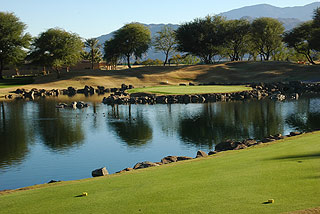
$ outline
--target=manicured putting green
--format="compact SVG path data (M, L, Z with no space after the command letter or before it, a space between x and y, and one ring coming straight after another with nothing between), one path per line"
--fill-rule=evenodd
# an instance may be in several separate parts
M252 90L252 88L244 85L211 85L209 86L163 86L149 87L132 89L127 92L132 93L139 93L143 92L143 93L164 94L180 95L185 94L196 94L217 93L228 93L235 92Z

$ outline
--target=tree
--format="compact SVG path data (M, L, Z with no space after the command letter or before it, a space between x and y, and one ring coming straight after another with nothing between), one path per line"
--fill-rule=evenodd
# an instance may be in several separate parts
M93 70L94 67L94 63L99 63L101 61L101 57L102 55L100 51L101 45L97 42L99 42L99 40L95 38L90 38L92 39L87 39L84 44L86 45L84 46L90 49L90 50L86 55L85 54L86 58L90 60L91 64L91 69Z
M312 56L313 54L311 43L312 37L313 23L314 22L310 21L301 24L290 31L285 33L284 36L284 41L287 45L289 47L293 48L299 53L304 55L310 63L315 64Z
M75 64L80 61L81 57L81 52L83 48L83 43L80 37L76 34L67 32L64 30L57 28L52 28L40 34L34 41L32 45L33 49L30 54L30 57L34 63L41 64L44 68L49 67L53 69L57 74L58 78L60 78L60 71L63 66L66 66L67 70L71 66Z
M208 16L203 19L196 19L193 21L182 25L177 29L176 33L176 37L178 45L177 50L183 52L187 52L195 56L198 56L204 63L209 64L213 63L215 55L219 54L221 48L225 42L226 31L225 30L225 24L226 22L224 18L220 16Z
M114 52L121 54L119 55L122 56L126 57L129 69L130 68L131 68L130 62L130 58L133 56L137 59L142 57L142 53L143 55L148 49L151 42L151 33L149 29L145 26L139 23L129 23L131 24L127 24L118 30L114 33L114 38L110 41L109 42L109 46L111 45L113 48L114 46L119 50Z
M30 46L31 37L29 34L25 34L24 31L27 26L18 19L13 13L0 12L0 79L3 79L2 73L5 65L15 64L25 59L26 55L26 50L24 50Z
M116 68L118 61L121 56L120 50L118 46L117 41L115 39L111 39L111 40L106 41L104 45L104 58L108 64L112 65L115 69Z
M264 18L258 18L253 21L251 25L251 40L255 49L260 53L261 59L267 60L266 61L270 60L271 55L273 51L274 51L281 45L282 41L282 35L284 31L284 26L277 20L276 19L263 17Z
M248 44L250 24L248 20L242 19L238 20L231 20L227 21L226 26L226 46L225 44L226 51L232 61L237 61L241 59L249 51L248 48Z
M314 11L313 24L312 23L313 30L312 35L310 43L312 48L317 51L320 51L320 8L318 8Z
M170 27L169 26L165 26L160 30L162 31L157 32L156 36L154 38L153 44L155 48L155 50L160 51L164 53L166 57L165 56L164 66L167 64L169 56L175 52L176 46L177 43L175 38L175 34L174 30Z

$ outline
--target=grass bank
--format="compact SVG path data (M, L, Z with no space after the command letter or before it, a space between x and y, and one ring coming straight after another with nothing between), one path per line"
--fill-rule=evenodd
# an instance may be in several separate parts
M3 88L19 87L25 85L30 84L34 82L34 79L31 77L25 77L21 78L16 78L4 79L0 80L0 89Z
M104 177L46 185L41 188L24 191L20 191L0 196L0 209L2 214L9 213L94 213L98 212L107 213L251 213L280 213L320 206L320 132L314 132L254 148L238 151L228 151L206 158L182 162L130 172L120 175L113 175ZM89 192L87 197L76 197L83 192ZM275 199L275 204L264 204L269 199Z
M160 86L152 87L138 88L132 89L127 91L130 93L139 93L143 92L144 93L161 94L165 94L167 95L172 94L176 95L191 94L196 94L217 93L228 93L241 91L245 91L252 90L252 88L251 87L241 86L229 86L219 85L215 85L213 86Z

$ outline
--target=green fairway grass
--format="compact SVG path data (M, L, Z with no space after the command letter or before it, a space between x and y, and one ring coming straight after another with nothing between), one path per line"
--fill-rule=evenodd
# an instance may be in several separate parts
M127 91L130 93L139 93L143 92L143 93L164 94L173 94L177 95L188 94L196 94L217 93L228 93L235 92L253 90L251 89L253 88L242 85L234 85L230 86L220 85L212 85L208 86L162 86L150 87L131 89Z
M6 79L0 80L0 88L3 88L16 87L24 85L33 83L34 81L32 77L26 77L22 78L8 79Z
M269 144L243 150L223 152L210 157L160 166L126 173L118 175L52 184L44 187L31 190L20 191L0 196L0 214L39 213L78 213L189 213L241 213L248 214L279 213L316 207L320 207L320 132L314 132ZM274 199L276 203L270 204L264 203L269 199ZM89 195L85 197L76 197L86 191Z

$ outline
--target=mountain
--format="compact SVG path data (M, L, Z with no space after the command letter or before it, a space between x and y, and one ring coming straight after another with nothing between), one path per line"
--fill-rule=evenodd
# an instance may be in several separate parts
M299 24L305 21L311 20L313 15L313 11L318 7L320 7L320 2L316 2L303 6L289 7L281 8L266 4L262 4L251 6L244 7L219 14L219 15L224 16L228 19L238 19L243 18L247 19L251 21L259 17L268 17L275 18L282 22L286 30L289 30L295 27ZM147 53L144 58L145 59L149 58L154 59L159 59L164 60L164 54L160 52L156 52L152 47ZM143 24L150 29L152 37L163 28L165 24ZM103 45L105 41L110 40L113 36L114 32L98 37L99 43ZM179 27L179 25L173 24L166 24L175 30Z
M226 17L229 19L239 19L243 17L244 16L248 16L254 18L263 17L280 18L285 19L290 18L294 18L303 21L307 21L312 19L314 9L315 9L320 6L320 2L313 2L315 3L308 4L304 6L286 7L282 8L273 6L268 4L262 4L244 7L226 12L220 14L218 14Z

